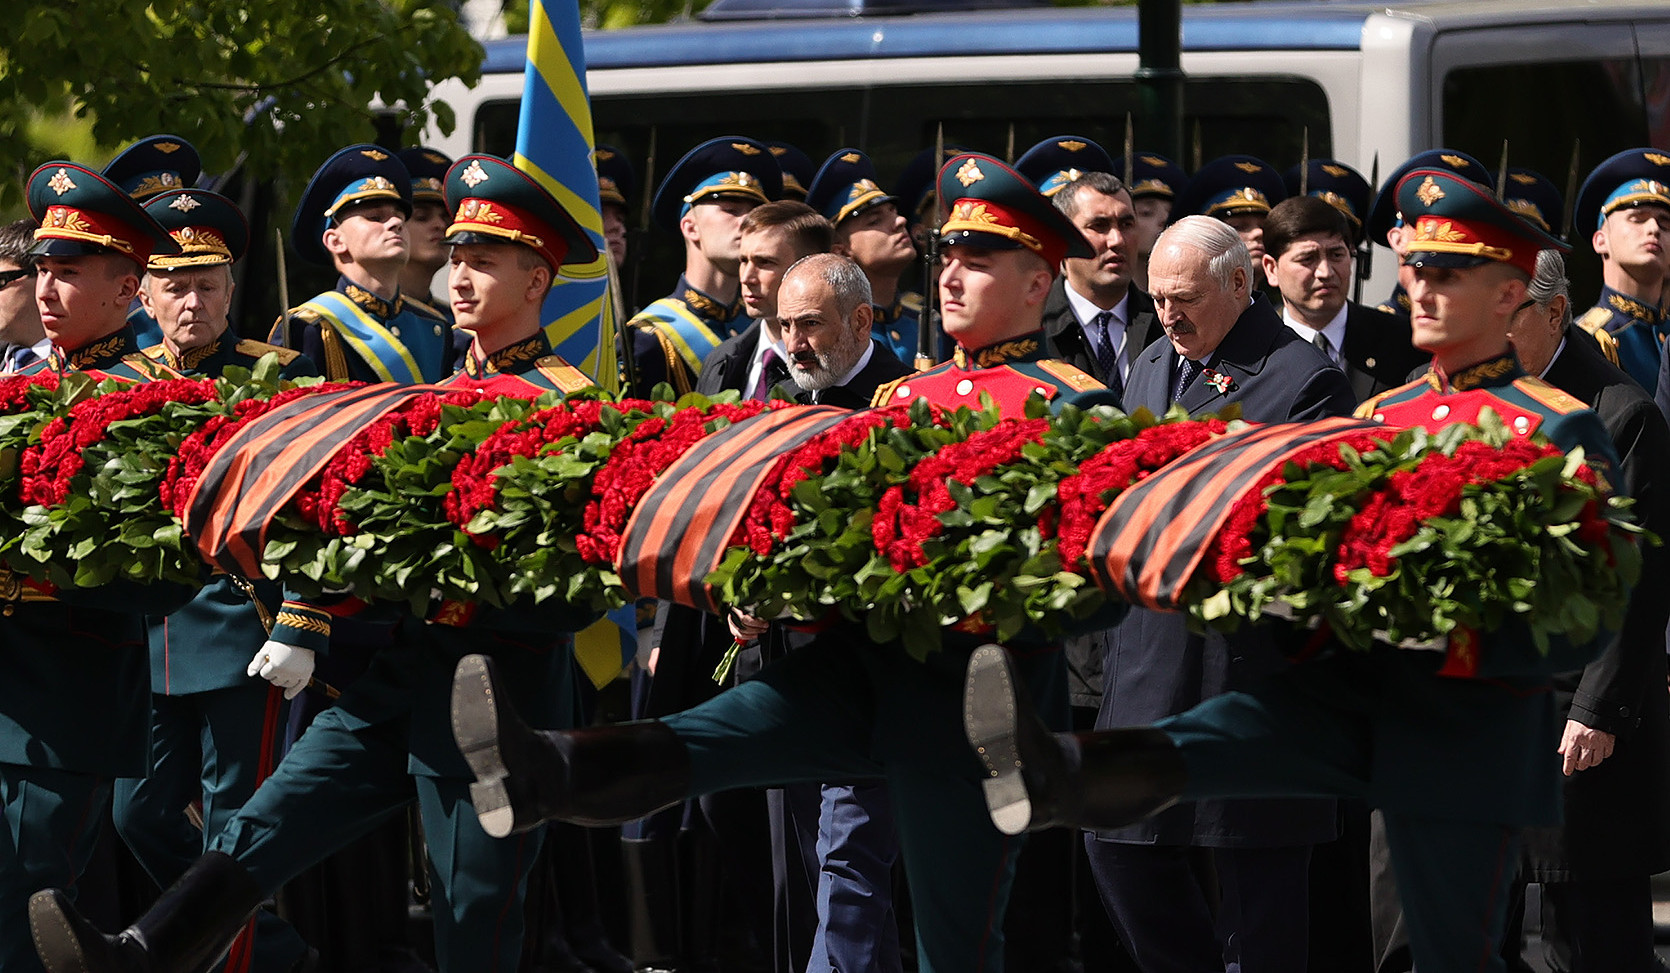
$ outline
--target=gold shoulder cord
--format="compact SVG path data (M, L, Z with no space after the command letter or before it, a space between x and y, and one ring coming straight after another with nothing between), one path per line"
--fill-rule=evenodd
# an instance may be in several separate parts
M321 337L326 359L325 364L326 377L333 381L350 381L346 357L341 340L333 326L324 322L320 322Z

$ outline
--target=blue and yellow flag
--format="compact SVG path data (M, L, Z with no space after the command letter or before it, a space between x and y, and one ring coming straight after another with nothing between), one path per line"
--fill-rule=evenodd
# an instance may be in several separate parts
M611 392L619 390L614 309L609 299L611 270L601 219L598 181L593 160L594 134L585 77L585 63L577 0L532 0L524 87L514 164L542 184L591 237L599 255L590 265L563 267L544 305L545 328L555 351ZM636 651L636 627L629 605L576 635L575 655L582 670L599 688L620 675Z
M599 255L591 264L563 268L543 307L548 337L558 354L590 375L602 387L617 392L619 383L615 341L617 324L609 295L610 272L608 250L603 235L597 177L592 157L594 135L588 95L578 5L574 0L532 0L525 77L514 164L542 184L592 238Z

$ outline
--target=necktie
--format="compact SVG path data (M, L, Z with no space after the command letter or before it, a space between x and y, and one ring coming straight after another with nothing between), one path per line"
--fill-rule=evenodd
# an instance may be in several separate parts
M1104 384L1119 394L1123 394L1123 385L1118 366L1118 356L1112 338L1111 330L1114 318L1111 311L1102 311L1096 315L1092 322L1093 335L1092 340L1098 369Z
M4 371L10 373L19 371L38 360L38 356L34 353L31 346L25 345L15 345L7 355Z
M764 401L769 398L771 391L778 383L786 378L787 374L775 349L768 347L763 354L759 377L749 395L750 400Z
M1327 337L1325 333L1321 331L1317 331L1312 340L1312 344L1325 356L1333 363L1338 364L1332 344Z
M1186 390L1194 379L1201 371L1201 364L1193 359L1181 358L1179 368L1177 382L1175 386L1173 398L1174 402L1180 400Z

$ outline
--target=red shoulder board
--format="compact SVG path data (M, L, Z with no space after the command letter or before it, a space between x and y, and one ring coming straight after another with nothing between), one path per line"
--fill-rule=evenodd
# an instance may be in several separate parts
M1004 417L1020 418L1024 416L1024 403L1032 393L1040 393L1047 399L1053 399L1060 392L1056 386L1028 376L1004 364L988 368L969 370L946 366L901 381L893 388L891 400L876 405L905 405L918 398L925 398L937 405L951 409L963 406L979 410L983 393L990 396Z
M1476 424L1482 411L1488 407L1497 414L1517 436L1528 436L1540 426L1544 416L1533 408L1510 402L1485 389L1476 389L1449 394L1429 393L1395 403L1380 403L1371 415L1374 420L1401 427L1422 427L1433 430L1455 423Z

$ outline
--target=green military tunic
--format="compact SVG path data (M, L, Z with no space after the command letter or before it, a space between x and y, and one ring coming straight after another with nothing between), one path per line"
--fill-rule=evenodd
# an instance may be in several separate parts
M441 971L515 971L521 951L523 886L541 841L538 833L502 841L486 836L470 808L469 787L472 777L450 734L450 686L457 661L470 652L491 654L506 673L515 703L534 726L553 728L572 726L575 698L570 634L593 620L528 606L497 610L445 602L426 618L398 616L394 640L374 654L366 671L347 688L334 706L317 716L274 773L213 839L209 847L235 857L268 892L417 799L432 862L437 958ZM533 396L590 387L589 379L553 354L544 333L487 356L472 347L461 372L441 384L459 388L483 388L491 394ZM327 638L332 615L326 607L285 602L272 637L295 645Z

